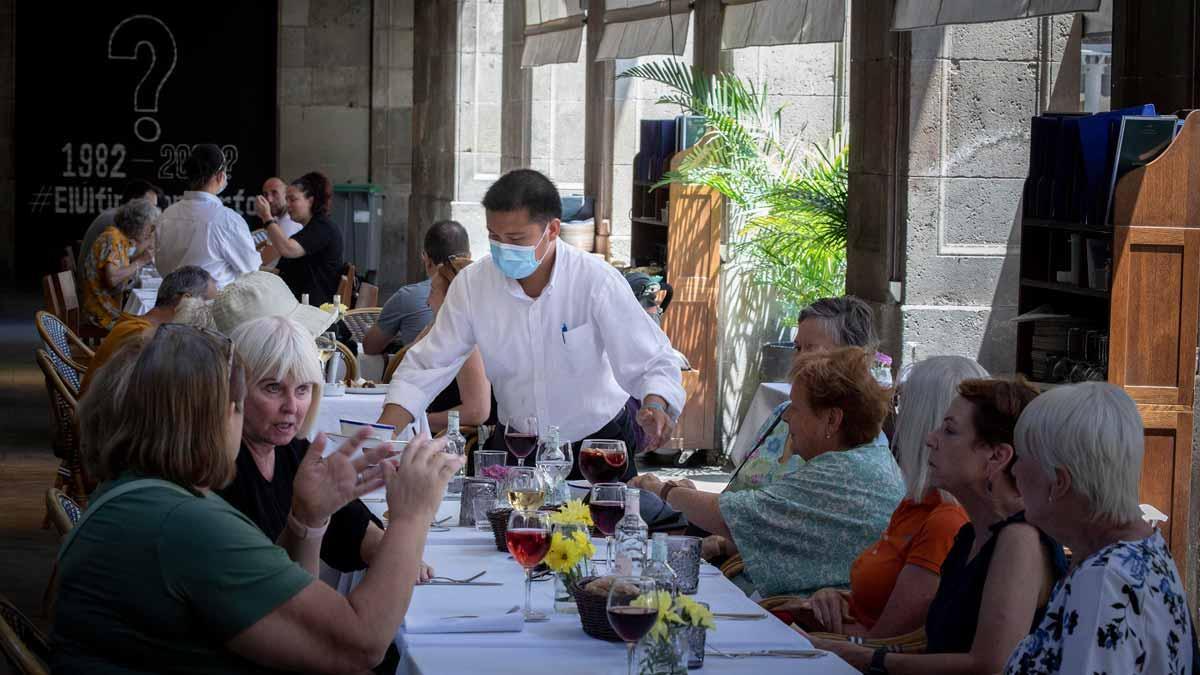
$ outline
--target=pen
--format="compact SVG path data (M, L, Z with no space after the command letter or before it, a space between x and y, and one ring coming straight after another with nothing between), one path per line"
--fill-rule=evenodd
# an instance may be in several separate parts
M568 330L566 322L563 322L561 329L562 338L564 346L566 343L566 334Z

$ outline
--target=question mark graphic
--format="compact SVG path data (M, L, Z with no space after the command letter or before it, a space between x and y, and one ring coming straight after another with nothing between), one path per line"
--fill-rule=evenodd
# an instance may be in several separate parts
M112 59L136 61L140 47L148 48L150 59L149 65L134 91L134 113L157 113L159 96L162 88L174 69L177 57L176 39L162 20L149 15L133 15L121 21L109 35L107 58ZM134 133L141 141L149 143L157 141L161 134L161 126L152 116L141 116L134 122Z

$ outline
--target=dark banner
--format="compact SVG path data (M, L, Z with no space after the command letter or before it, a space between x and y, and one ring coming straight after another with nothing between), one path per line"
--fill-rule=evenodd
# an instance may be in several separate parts
M126 181L141 177L162 187L172 202L185 190L183 163L196 143L215 143L223 149L231 172L230 185L220 197L236 212L253 214L253 199L264 179L274 173L276 153L276 63L277 3L269 1L237 2L218 0L201 4L154 2L22 3L17 11L16 72L16 142L18 275L29 281L49 271L62 247L76 242L99 211L118 205Z

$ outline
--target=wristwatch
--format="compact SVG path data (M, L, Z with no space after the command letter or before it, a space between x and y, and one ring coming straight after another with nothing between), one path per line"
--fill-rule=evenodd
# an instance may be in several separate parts
M667 407L656 401L645 403L641 406L646 409L652 409L660 411L670 419L673 424L677 422L677 416L671 414Z
M874 653L870 664L865 672L868 675L888 675L888 671L885 664L885 660L886 656L889 652L887 647L879 647Z

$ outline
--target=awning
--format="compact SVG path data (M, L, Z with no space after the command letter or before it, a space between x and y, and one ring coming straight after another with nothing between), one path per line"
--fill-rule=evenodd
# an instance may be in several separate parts
M597 51L597 60L627 59L651 55L683 55L687 38L691 10L688 0L608 0L604 19L605 23L600 44Z
M758 46L836 42L842 41L845 30L846 7L845 0L725 0L724 21L722 35L722 49L731 49Z
M892 26L893 30L905 30L953 24L993 22L1056 14L1097 11L1102 0L895 0Z
M584 35L584 11L580 6L580 0L526 0L526 21L522 67L529 67L552 64L578 62Z

